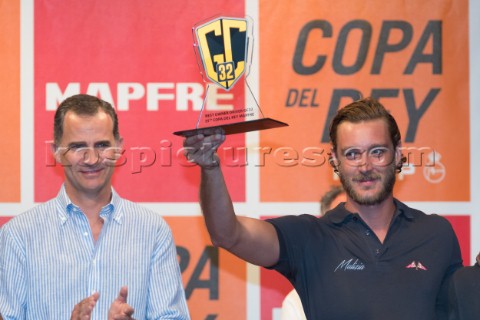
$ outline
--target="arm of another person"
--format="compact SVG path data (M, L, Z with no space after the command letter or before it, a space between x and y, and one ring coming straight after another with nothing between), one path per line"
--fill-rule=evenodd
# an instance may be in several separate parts
M282 303L281 316L280 320L306 320L306 318L300 298L296 290L291 290L285 298Z
M198 164L201 168L200 203L208 231L213 244L229 251L239 257L251 263L262 266L271 266L277 263L279 256L279 243L277 233L273 225L265 221L246 217L236 217L233 206L219 163L219 158L216 151L225 139L225 135L217 131L212 133L201 134L187 138L184 143L185 153L188 159Z

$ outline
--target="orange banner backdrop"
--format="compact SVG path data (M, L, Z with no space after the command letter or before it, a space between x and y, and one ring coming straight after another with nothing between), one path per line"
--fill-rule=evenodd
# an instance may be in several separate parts
M468 1L410 1L407 6L404 0L382 1L347 1L309 0L279 4L271 1L260 1L260 102L271 117L288 120L290 125L288 129L261 132L264 164L261 168L261 201L316 201L331 182L332 171L327 162L329 147L328 126L337 109L363 96L376 96L396 118L401 130L404 152L410 162L396 186L395 195L404 201L468 201L470 197L469 103L468 26Z
M1 2L0 9L0 94L2 102L0 121L0 148L2 152L0 155L0 176L2 180L2 186L0 189L0 202L20 202L20 94L20 2L16 0Z
M241 320L246 319L246 263L226 251L213 247L211 243L202 217L170 217L165 218L172 229L177 247L177 251L188 304L192 319L207 320Z

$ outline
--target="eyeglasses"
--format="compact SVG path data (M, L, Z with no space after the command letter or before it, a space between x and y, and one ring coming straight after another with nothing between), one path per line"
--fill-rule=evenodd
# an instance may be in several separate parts
M362 166L366 164L366 158L368 158L369 163L376 166L386 166L392 163L394 156L394 151L386 147L378 146L377 147L373 147L367 150L364 150L354 147L349 148L344 151L342 155L343 161L348 165L356 167ZM364 154L368 155L365 158Z
M121 156L122 150L121 148L109 146L110 145L98 145L94 147L86 147L82 145L72 145L68 147L59 147L57 151L62 153L66 157L67 153L76 158L81 158L84 162L88 162L93 160L98 161L102 160L105 161L115 161Z

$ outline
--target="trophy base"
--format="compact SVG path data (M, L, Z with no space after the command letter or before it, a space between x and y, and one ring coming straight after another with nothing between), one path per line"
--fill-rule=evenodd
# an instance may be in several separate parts
M172 133L179 136L188 137L204 133L211 134L214 129L218 128L222 128L226 135L262 130L274 128L288 126L288 124L274 119L268 118L259 119L236 123L232 123L215 126L205 127L187 130L177 131Z

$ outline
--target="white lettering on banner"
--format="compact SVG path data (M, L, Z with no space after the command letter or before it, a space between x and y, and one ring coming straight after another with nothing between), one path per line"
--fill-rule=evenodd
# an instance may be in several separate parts
M198 83L177 83L177 111L187 111L189 102L190 100L194 106L202 106L203 100L204 87ZM201 109L195 108L193 110L199 110Z
M174 83L148 83L147 86L147 111L158 111L158 101L163 100L174 100L175 97L173 93L160 93L165 89L170 91L174 89Z
M118 99L118 103L117 107L119 111L128 110L129 108L129 100L138 100L142 98L145 94L145 89L143 85L139 83L119 83L117 87L118 90L117 95Z
M102 97L105 101L112 102L113 102L113 97L110 90L108 83L91 83L88 87L86 93L93 96L97 96Z
M229 93L218 93L218 89L220 89L216 86L211 86L208 93L207 98L206 105L208 106L208 110L233 110L235 106L228 104L223 104L223 105L218 103L218 100L233 100L233 94Z
M57 83L46 83L46 99L45 103L47 111L55 111L60 103L68 97L76 94L80 93L80 83L70 83L62 94L62 91Z
M131 108L130 103L146 98L146 102L145 106L147 111L158 111L162 101L174 101L176 111L188 111L189 109L195 111L200 111L203 104L205 88L201 83L175 83L171 82L155 83L148 83L144 84L136 82L126 82L117 84L117 97L116 102L113 97L111 88L109 83L89 83L86 88L82 87L80 83L76 82L68 83L63 91L58 83L52 82L46 84L46 111L55 111L60 103L68 97L83 92L91 95L98 96L107 101L120 111L127 111ZM234 97L233 93L219 93L218 88L214 86L211 86L208 93L207 110L233 110L233 104L229 104L228 101L233 101ZM225 103L220 104L220 100Z

